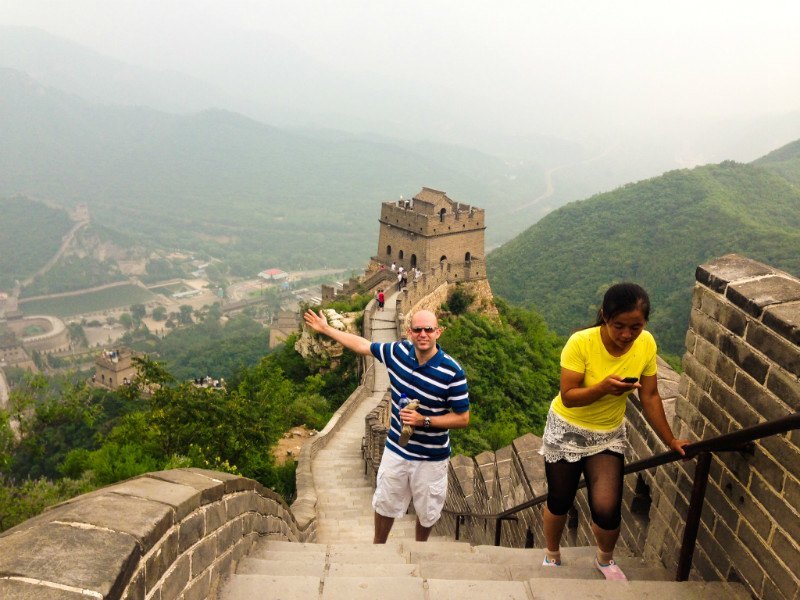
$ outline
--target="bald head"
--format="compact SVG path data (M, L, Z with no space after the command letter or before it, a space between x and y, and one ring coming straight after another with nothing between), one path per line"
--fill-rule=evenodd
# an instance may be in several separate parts
M438 327L438 321L436 316L433 312L426 310L420 310L412 315L411 322L411 327Z

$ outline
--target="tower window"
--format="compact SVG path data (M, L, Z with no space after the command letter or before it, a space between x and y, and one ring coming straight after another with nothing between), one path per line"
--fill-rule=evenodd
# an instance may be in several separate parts
M389 256L393 255L392 254L392 249L391 245L387 245L386 250L386 254Z

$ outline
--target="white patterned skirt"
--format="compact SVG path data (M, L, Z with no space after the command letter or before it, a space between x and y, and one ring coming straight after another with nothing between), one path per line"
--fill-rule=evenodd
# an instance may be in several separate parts
M570 462L576 462L586 456L594 455L607 450L624 454L627 447L626 427L624 422L616 429L608 431L600 431L588 429L569 423L554 412L551 407L548 413L545 429L543 435L543 442L539 454L543 455L546 462L552 463L564 459Z

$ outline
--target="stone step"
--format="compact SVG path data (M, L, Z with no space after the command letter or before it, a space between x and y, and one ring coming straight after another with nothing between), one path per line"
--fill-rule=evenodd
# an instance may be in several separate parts
M624 600L662 600L669 599L692 600L750 600L750 596L740 584L732 584L724 582L669 582L631 581L627 582L535 579L529 581L531 595L528 600L550 600L554 598L582 598ZM452 598L444 595L436 598Z
M225 583L218 595L218 600L246 600L258 598L260 600L311 600L320 598L321 579L319 577L305 576L242 574L233 574Z
M547 600L555 598L582 598L618 600L662 600L669 599L692 600L748 600L750 596L741 585L721 582L695 582L641 581L613 582L597 580L534 578L523 581L424 578L415 576L413 570L417 565L371 565L370 573L352 574L358 565L331 565L329 572L323 577L308 575L282 575L247 573L238 573L228 579L219 595L219 600L243 600L254 598L269 600L423 600L427 598L439 600ZM251 565L254 561L245 560L241 565Z

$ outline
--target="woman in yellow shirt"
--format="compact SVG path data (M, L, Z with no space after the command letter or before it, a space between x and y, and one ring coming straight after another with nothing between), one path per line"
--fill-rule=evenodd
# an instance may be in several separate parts
M608 579L625 579L625 575L613 560L613 553L620 529L623 482L624 454L627 445L624 419L627 393L637 390L647 419L661 438L672 449L684 455L683 447L690 441L676 439L667 421L657 386L655 339L645 328L649 317L650 301L646 291L634 283L621 283L608 288L594 326L577 332L570 337L561 354L560 394L551 403L540 452L544 456L548 490L547 504L544 510L544 531L547 549L543 564L547 566L560 566L560 540L569 510L573 504L581 473L586 480L593 531L598 545L595 566Z

